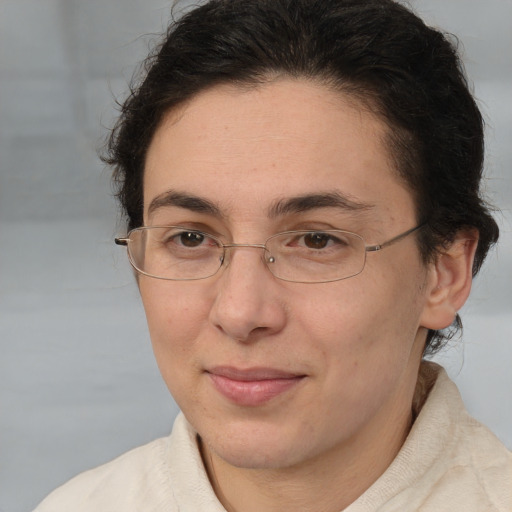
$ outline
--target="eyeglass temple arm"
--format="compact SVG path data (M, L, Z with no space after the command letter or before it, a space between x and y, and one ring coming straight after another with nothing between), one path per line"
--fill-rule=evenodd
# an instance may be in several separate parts
M114 240L115 244L118 245L123 246L127 246L128 244L129 239L127 238L117 238L117 236Z
M408 230L405 232L381 244L374 245L365 247L366 252L374 252L378 251L399 241L416 231L420 229L426 225L426 221L417 226Z

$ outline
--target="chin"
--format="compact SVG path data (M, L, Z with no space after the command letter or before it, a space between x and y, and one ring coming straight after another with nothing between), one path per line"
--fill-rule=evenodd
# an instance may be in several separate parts
M292 456L287 453L278 453L271 447L239 447L231 446L226 449L220 448L217 450L215 446L210 446L210 449L219 457L227 463L232 466L239 468L258 470L275 470L293 466L300 460L296 453Z
M208 446L210 450L227 463L235 467L249 469L276 469L294 466L306 457L307 445L303 440L308 438L306 434L300 435L288 431L282 426L264 424L240 425L232 425L230 429L225 423L222 428L217 430L215 435L200 436Z

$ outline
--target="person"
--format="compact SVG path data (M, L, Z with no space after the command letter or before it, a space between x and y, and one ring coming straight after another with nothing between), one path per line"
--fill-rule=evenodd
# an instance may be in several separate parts
M209 0L178 19L145 63L145 73L125 101L103 158L113 167L118 196L126 216L128 234L115 240L126 246L142 297L154 351L162 376L181 410L170 436L136 449L107 464L78 476L44 499L36 511L323 511L512 511L512 455L489 430L468 415L456 388L441 367L423 358L437 351L462 324L458 312L470 293L471 282L498 236L498 228L480 192L484 154L482 117L468 87L454 42L394 0Z

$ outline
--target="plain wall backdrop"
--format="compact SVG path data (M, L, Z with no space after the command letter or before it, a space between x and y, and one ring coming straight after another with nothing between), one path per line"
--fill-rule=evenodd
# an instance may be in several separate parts
M108 173L95 154L115 115L114 96L123 96L135 65L143 58L152 39L167 26L172 1L154 0L0 0L0 511L20 512L32 509L48 492L77 473L107 461L126 450L168 433L177 409L159 375L151 350L143 312L124 250L113 245L114 234L124 234L111 193ZM457 382L470 412L489 426L508 446L512 448L512 213L512 58L512 2L508 0L413 0L409 3L430 23L460 36L466 67L487 121L487 195L502 211L498 216L503 238L476 281L471 299L462 312L465 329L463 342L457 341L437 357Z

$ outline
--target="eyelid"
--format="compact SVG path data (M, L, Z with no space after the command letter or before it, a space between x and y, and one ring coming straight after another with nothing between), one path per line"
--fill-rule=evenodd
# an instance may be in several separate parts
M308 235L324 235L331 240L334 241L338 240L343 241L343 232L350 233L346 230L332 229L321 229L319 230L298 230L303 233L298 233L293 237L297 240L302 240ZM291 235L294 233L293 231L289 234Z
M187 230L200 232L206 235L210 235L217 238L223 240L223 236L217 230L206 224L202 222L192 222L168 222L164 224L158 224L164 226L175 226L181 228L185 231Z
M280 230L279 232L290 231L302 231L319 232L335 230L348 231L352 231L346 228L335 225L325 222L313 221L315 222L302 222L293 224L290 228Z

